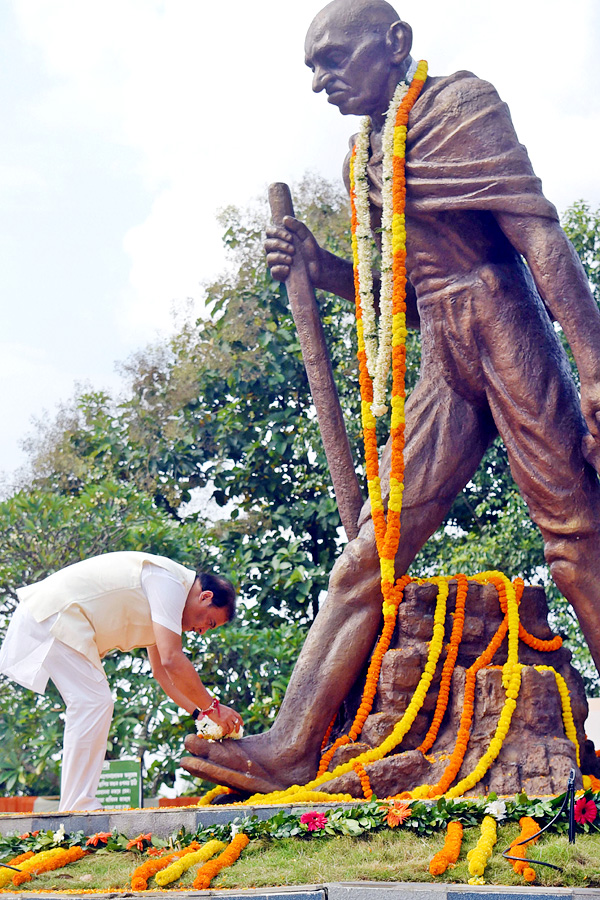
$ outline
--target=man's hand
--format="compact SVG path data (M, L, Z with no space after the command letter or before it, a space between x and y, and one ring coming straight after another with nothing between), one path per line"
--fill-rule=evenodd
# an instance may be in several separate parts
M224 734L229 734L238 730L243 724L242 718L235 710L223 705L219 705L218 713L216 710L207 715L216 724L220 725L223 730Z
M269 225L266 230L267 236L264 245L268 266L273 277L279 281L284 281L288 278L295 252L294 235L299 243L313 285L320 286L323 272L323 251L310 231L302 222L290 216L284 216L282 226Z

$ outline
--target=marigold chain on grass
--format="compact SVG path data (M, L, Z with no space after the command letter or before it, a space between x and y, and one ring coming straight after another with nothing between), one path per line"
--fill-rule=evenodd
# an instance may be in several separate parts
M155 878L156 882L160 887L164 887L169 884L179 879L183 873L193 866L199 863L205 863L215 855L225 849L226 844L217 840L211 840L198 849L185 854L162 870L157 872Z
M31 880L32 874L39 874L61 868L81 858L86 855L86 851L80 846L75 846L69 849L56 848L40 852L21 862L17 867L21 870L16 873L10 873L12 882L16 887Z
M430 862L429 867L430 874L437 876L443 874L449 866L453 866L457 861L459 857L462 843L463 831L462 823L458 821L450 821L448 824L445 842L442 850L435 854Z
M524 816L519 821L521 828L521 834L514 840L510 843L510 856L521 857L516 860L510 860L515 872L522 875L527 882L531 882L535 880L536 876L535 870L528 865L526 857L527 848L533 843L537 841L540 828L538 824L532 817Z
M162 870L168 866L175 860L194 852L200 848L200 844L193 840L190 845L180 850L161 857L147 860L135 869L131 879L131 885L133 890L146 890L148 886L148 880Z
M220 854L216 859L207 862L198 870L192 886L196 889L203 890L208 889L213 878L223 869L233 865L249 842L249 837L244 833L239 833L233 837L231 842Z
M467 858L469 862L469 872L472 877L469 880L469 884L478 883L483 883L483 876L488 862L491 856L497 840L497 823L494 817L488 815L482 820L480 836L476 847L467 853Z

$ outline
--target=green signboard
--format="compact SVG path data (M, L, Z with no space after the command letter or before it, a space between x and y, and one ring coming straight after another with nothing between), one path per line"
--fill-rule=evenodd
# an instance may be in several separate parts
M105 808L140 808L142 804L142 792L141 759L127 760L108 760L104 762L98 790L95 795Z

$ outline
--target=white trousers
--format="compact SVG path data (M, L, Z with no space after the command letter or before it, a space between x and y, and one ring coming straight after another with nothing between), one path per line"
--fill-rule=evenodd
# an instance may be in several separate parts
M55 640L44 661L44 668L56 686L66 705L61 774L61 793L59 811L100 809L102 805L95 796L98 786L106 751L107 742L113 711L113 700L106 677L83 655L59 641Z
M105 675L82 654L53 637L50 632L53 619L38 624L21 604L13 615L0 654L0 671L29 689L43 694L49 677L54 682L66 706L61 775L61 788L60 811L101 809L101 804L95 796L100 778L113 711L113 700Z

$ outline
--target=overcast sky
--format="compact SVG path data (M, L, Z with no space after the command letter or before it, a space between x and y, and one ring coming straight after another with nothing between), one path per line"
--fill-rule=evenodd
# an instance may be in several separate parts
M303 66L303 37L322 0L218 0L0 0L0 102L2 113L0 140L1 327L0 334L0 471L10 472L24 460L19 445L33 418L51 415L58 401L70 398L76 381L113 389L118 383L113 364L170 327L172 307L192 297L201 302L201 283L217 274L224 262L216 211L230 202L245 206L274 180L295 181L309 169L336 180L355 124L310 91L310 71ZM561 211L578 197L600 206L600 5L597 0L506 0L501 4L470 0L424 0L396 7L415 29L414 55L428 60L432 75L466 68L493 82L510 107L519 138L525 143L547 195Z

